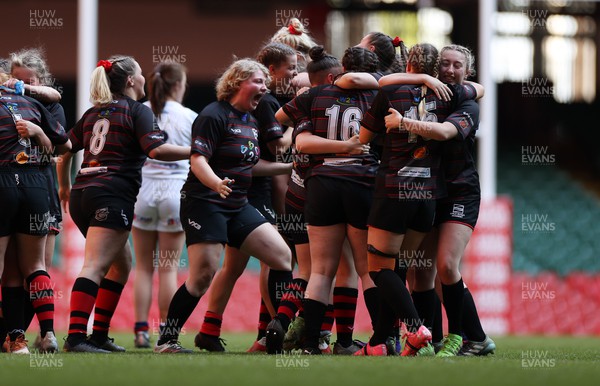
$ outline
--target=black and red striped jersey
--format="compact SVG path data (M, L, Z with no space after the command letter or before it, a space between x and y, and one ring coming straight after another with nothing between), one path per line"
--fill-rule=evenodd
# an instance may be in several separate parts
M272 154L267 145L271 141L276 140L283 137L283 131L284 129L275 117L275 113L280 109L282 103L287 103L291 98L285 98L277 97L270 93L266 93L261 99L257 107L252 113L258 123L259 136L260 158L269 161L273 162L277 159L276 155ZM270 176L261 176L259 177L253 177L252 183L248 191L248 197L260 197L264 196L271 197L272 179Z
M146 106L126 96L120 96L107 105L93 107L87 110L69 133L72 144L71 153L84 149L83 161L72 189L82 189L88 187L101 187L130 199L135 200L141 184L141 169L150 151L164 143L164 134L158 127L155 121L151 110Z
M388 109L392 107L401 113L405 118L435 122L442 122L454 109L456 105L466 99L471 99L475 97L475 90L472 86L460 87L454 87L454 95L451 101L446 102L437 98L432 90L428 89L424 96L426 113L425 118L419 117L418 106L422 98L421 85L391 85L382 88L361 123L368 130L378 134L385 133L382 157L376 183L375 196L397 199L420 200L429 200L441 198L446 195L445 183L441 165L441 142L433 140L427 140L420 136L409 133L405 130L396 130L386 133L384 118L388 113Z
M63 127L67 127L66 117L65 114L64 109L60 103L53 102L45 105L44 106L51 114Z
M259 144L261 148L261 159L272 161L275 161L276 157L265 147L267 143L282 137L284 129L274 116L281 106L282 100L267 92L261 99L256 109L252 113L258 122L259 138ZM283 103L287 103L290 98L286 98Z
M288 188L286 193L285 200L286 205L289 205L300 211L304 210L304 204L306 200L306 190L304 186L304 182L293 169L290 178L288 182Z
M286 195L286 203L294 207L298 210L303 210L305 199L306 201L306 194L304 182L307 172L310 166L310 156L307 154L299 153L294 144L291 151L293 166L289 181L288 182L288 191ZM295 140L295 136L293 136L294 142ZM296 133L295 129L294 133Z
M480 196L480 189L479 178L475 162L475 137L479 124L479 107L475 100L465 100L451 115L447 117L446 121L451 122L458 129L458 135L454 138L448 141L444 142L442 149L442 161L449 198L460 198L476 196Z
M296 137L299 131L295 128L292 135L291 157L293 165L290 177L288 181L288 188L285 200L286 204L291 206L302 212L306 198L306 194L304 182L307 172L310 166L310 155L298 152L295 142L296 141Z
M314 135L333 140L344 141L359 133L360 122L364 114L368 109L376 94L375 90L357 90L343 89L333 85L320 85L312 88L295 98L283 107L284 111L292 121L297 122L296 130L299 134L304 131L310 132ZM317 175L345 179L371 186L373 184L378 162L374 155L370 154L353 155L343 154L310 154L310 165L306 173L305 179Z
M251 114L238 111L232 105L225 101L211 103L205 107L194 122L192 129L192 154L198 154L206 157L210 166L215 174L222 179L227 177L236 181L230 186L232 191L226 199L222 199L219 194L202 184L191 170L181 192L187 197L200 198L221 205L234 208L241 207L247 203L247 192L252 180L252 166L257 163L260 157L260 151L258 141L258 124L256 120Z
M67 143L68 137L63 127L41 103L29 97L12 94L3 94L0 98L0 166L10 166L27 165L38 166L47 162L51 156L51 149L43 149L37 144L35 139L21 138L16 129L16 121L22 119L30 121L41 127L46 135L55 146Z

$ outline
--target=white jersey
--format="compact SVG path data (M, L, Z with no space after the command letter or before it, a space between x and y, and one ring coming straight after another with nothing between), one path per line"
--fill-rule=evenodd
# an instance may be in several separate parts
M192 110L174 101L167 101L163 110L157 121L159 128L166 133L166 143L183 146L191 146L191 131L192 125L198 114ZM189 160L171 161L163 161L147 158L142 170L142 177L186 179L188 174L190 165ZM150 107L150 101L143 103Z

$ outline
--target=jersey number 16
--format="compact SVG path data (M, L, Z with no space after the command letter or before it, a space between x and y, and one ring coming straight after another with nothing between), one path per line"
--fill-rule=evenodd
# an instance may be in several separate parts
M338 120L340 109L340 105L333 105L325 110L325 115L329 118L328 123L327 138L334 140L341 140L345 141L355 135L359 134L360 128L360 122L362 118L362 111L356 107L348 107L343 113L341 119L341 131L338 127Z

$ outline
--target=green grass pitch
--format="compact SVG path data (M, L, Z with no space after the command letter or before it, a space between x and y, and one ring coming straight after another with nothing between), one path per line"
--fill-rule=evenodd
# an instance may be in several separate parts
M218 354L197 351L188 355L155 355L151 349L133 349L133 334L114 334L117 343L125 346L128 351L122 354L75 354L69 353L18 355L0 354L0 378L2 385L31 385L40 386L63 385L144 385L178 386L183 385L274 385L283 386L360 385L364 386L399 385L485 385L556 385L579 386L600 384L600 337L509 337L495 338L498 348L496 354L487 357L425 358L316 356L246 354L245 350L252 344L254 335L225 333L223 337L227 340L226 353ZM183 347L192 348L194 333L181 336ZM366 340L367 336L357 334L356 338ZM58 334L61 348L63 334ZM31 343L35 336L27 335Z

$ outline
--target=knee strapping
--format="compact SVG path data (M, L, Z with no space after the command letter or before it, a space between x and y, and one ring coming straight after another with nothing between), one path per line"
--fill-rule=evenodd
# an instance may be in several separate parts
M398 258L398 253L394 254L390 254L380 251L370 244L368 244L367 249L368 253L370 253L379 256L388 258L392 258L394 259Z

